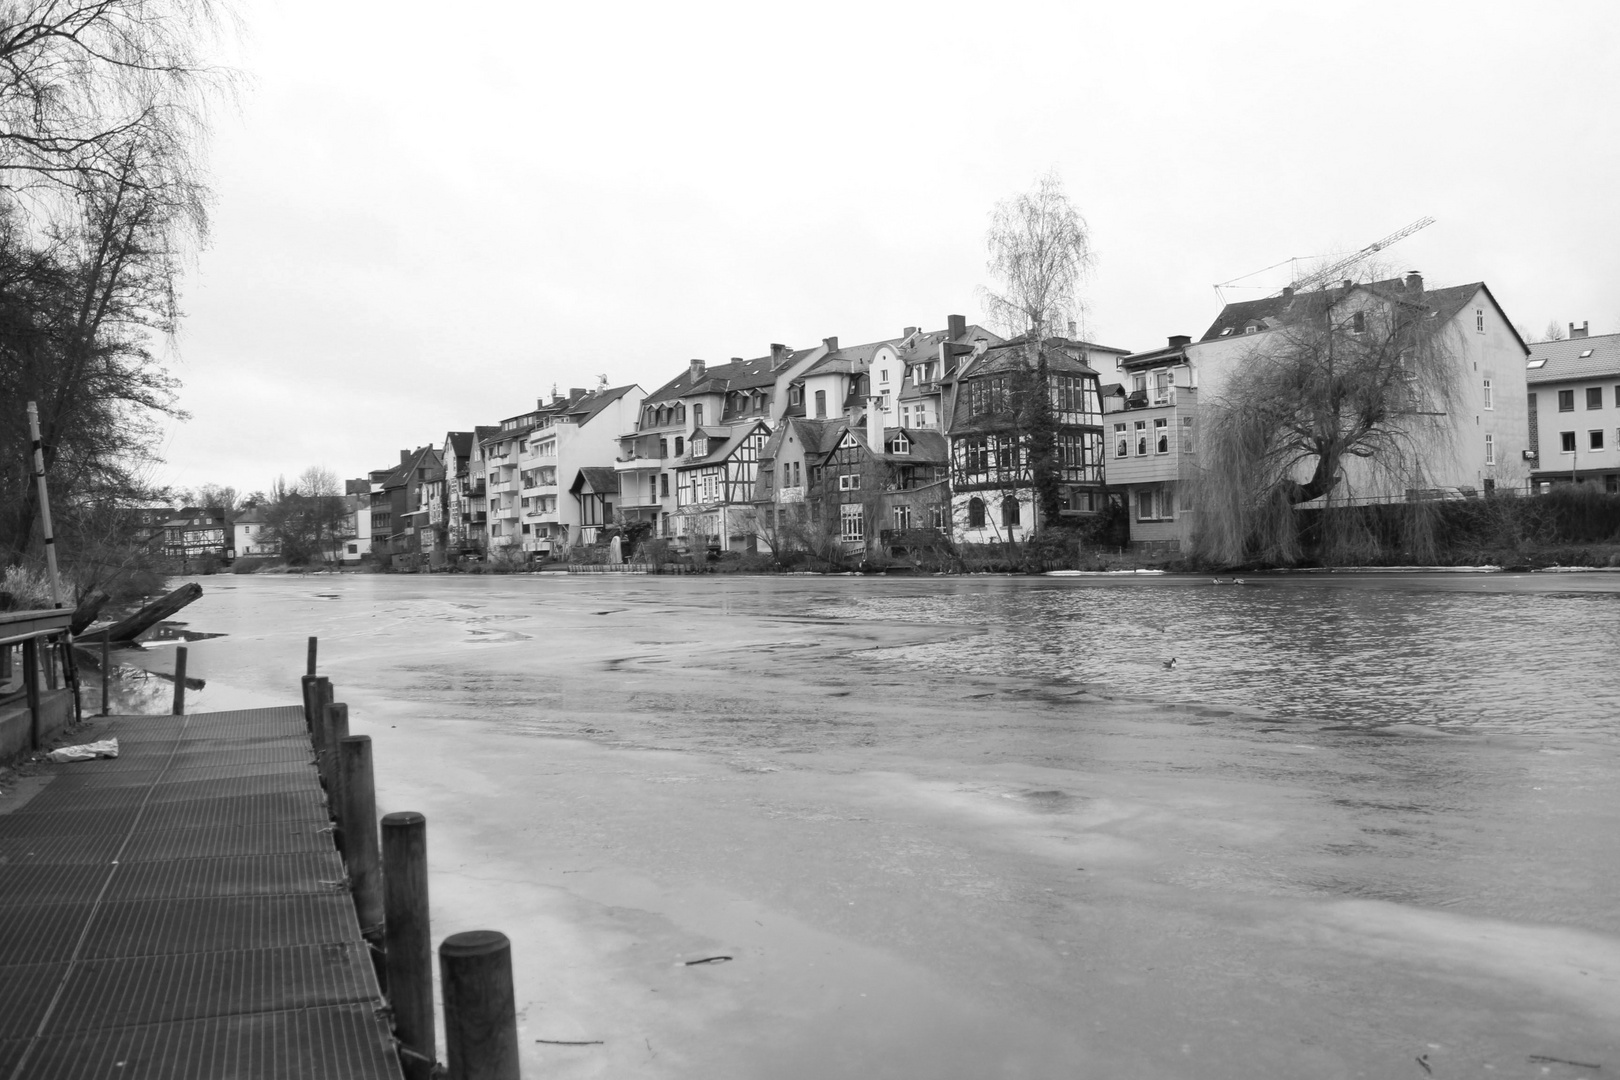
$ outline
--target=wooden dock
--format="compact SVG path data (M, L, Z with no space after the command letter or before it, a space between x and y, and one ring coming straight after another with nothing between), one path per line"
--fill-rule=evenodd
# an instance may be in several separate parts
M49 778L35 795L11 810L12 793L0 800L0 1080L34 1077L205 1078L398 1079L401 1073L373 967L334 842L302 707L185 715L101 719L92 738L118 738L119 758L48 766Z

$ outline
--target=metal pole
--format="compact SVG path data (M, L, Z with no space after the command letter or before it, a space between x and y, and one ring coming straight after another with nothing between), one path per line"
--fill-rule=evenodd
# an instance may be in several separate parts
M450 935L440 944L439 953L446 1033L446 1060L449 1080L516 1080L520 1077L515 1003L510 944L507 936L497 931L477 930Z
M179 646L176 650L175 671L174 675L175 683L172 714L178 716L184 714L186 669L187 665L187 650L185 646Z
M425 819L421 813L408 811L386 814L381 821L385 933L385 979L397 1038L410 1055L400 1055L405 1080L430 1080L436 1055Z
M36 402L29 401L27 408L36 480L40 505L44 547L54 608L64 607L62 600L44 464L42 439L40 431Z

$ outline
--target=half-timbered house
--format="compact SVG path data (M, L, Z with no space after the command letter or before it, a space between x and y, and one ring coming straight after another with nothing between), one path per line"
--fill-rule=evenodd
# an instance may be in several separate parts
M675 468L675 510L671 517L672 540L692 553L704 551L752 551L758 547L754 498L761 453L772 432L769 425L762 419L726 430L694 429L689 442L689 460Z

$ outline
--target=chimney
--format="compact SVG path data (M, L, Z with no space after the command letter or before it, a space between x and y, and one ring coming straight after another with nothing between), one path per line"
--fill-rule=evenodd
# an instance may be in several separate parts
M919 327L913 326L908 326L904 328L903 337L908 338L912 337L917 331Z
M881 454L883 450L884 417L881 406L881 399L877 397L867 397L867 429L866 433L868 445L873 454Z
M1077 321L1072 319L1067 321L1067 335L1070 340L1074 340L1078 338L1077 327Z
M1292 298L1294 294L1294 285L1284 286L1281 294L1284 299Z
M1168 346L1173 349L1182 348L1190 344L1191 338L1187 335L1172 335L1168 337Z
M1421 273L1416 270L1409 270L1405 277L1404 284L1408 290L1414 292L1421 292L1423 289L1423 279Z
M403 465L409 462L411 455L411 451L402 449L400 452L400 464Z
M1342 286L1346 292L1350 291L1354 286L1354 280L1347 278L1342 280Z
M950 340L955 341L965 336L967 324L964 315L952 314L947 317L947 333Z
M586 390L582 388L571 388L569 392L569 400L585 395Z
M1569 325L1569 339L1585 338L1588 337L1589 329L1589 321L1583 321L1582 325L1578 328L1571 322Z
M770 347L771 359L771 365L773 369L784 363L791 355L793 351L790 346L779 343L772 343Z
M691 383L695 384L703 378L706 368L705 362L701 359L694 359L690 360L690 379Z
M824 346L829 353L838 351L838 336L832 336L823 339Z

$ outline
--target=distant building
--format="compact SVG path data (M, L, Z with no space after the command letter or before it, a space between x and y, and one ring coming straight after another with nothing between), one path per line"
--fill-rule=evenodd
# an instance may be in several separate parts
M1532 343L1527 366L1531 482L1537 491L1557 483L1588 482L1601 485L1604 492L1620 493L1620 334L1590 335L1586 322L1578 328L1571 324L1569 340Z
M234 557L257 556L271 556L279 554L280 547L279 540L267 530L265 515L262 510L255 506L238 512L231 525L234 538Z
M229 528L223 508L218 507L186 507L165 523L163 551L166 556L188 560L211 557L224 560L229 557Z

